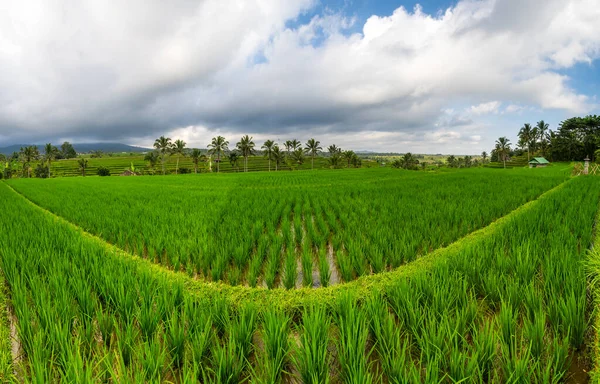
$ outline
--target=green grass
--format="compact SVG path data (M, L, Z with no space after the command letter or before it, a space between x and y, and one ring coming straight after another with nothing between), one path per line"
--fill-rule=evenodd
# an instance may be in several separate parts
M177 271L183 271L206 281L224 281L231 285L240 285L294 288L298 285L313 286L313 275L320 275L318 285L329 285L332 272L327 263L328 256L333 259L343 281L350 281L361 276L390 270L455 241L459 238L486 225L565 180L565 173L555 168L533 173L528 169L505 172L485 169L463 170L436 174L386 169L364 169L295 173L263 173L228 175L190 175L178 177L100 178L77 179L69 178L46 180L9 180L9 184L32 201L129 252ZM302 282L296 282L299 270L302 274Z
M11 352L11 336L9 318L8 306L6 294L7 288L5 285L4 277L0 274L0 382L9 382L13 375L13 368L12 364L13 358Z
M183 269L177 273L146 259L129 254L38 208L0 183L0 230L11 235L0 237L0 265L9 290L8 300L17 317L17 329L24 352L21 370L26 378L46 382L63 380L79 382L109 380L121 382L202 380L206 382L235 382L256 377L277 379L295 374L305 382L378 382L465 382L547 382L564 379L574 351L584 351L582 336L587 329L586 286L583 263L592 238L592 229L597 212L600 180L580 177L570 180L488 226L393 271L364 276L350 282L325 288L273 289L234 286L194 279ZM297 245L292 212L302 212L304 203L289 206L290 237L279 242L284 246ZM473 184L480 173L466 173ZM557 176L548 175L550 186L556 185ZM521 173L510 173L516 183ZM247 362L258 362L255 369ZM361 260L350 256L353 264Z
M87 157L88 167L86 170L86 176L96 176L99 167L103 167L109 169L112 176L116 176L121 174L133 165L137 172L144 174L151 174L162 175L162 165L159 161L155 167L151 168L148 162L144 160L144 155L123 155L125 156L113 157L91 158ZM78 159L66 159L62 160L56 160L51 163L51 177L82 176L82 172L79 167L78 163ZM253 156L248 159L248 172L265 171L269 171L269 163L267 159L261 156ZM223 158L221 162L219 171L225 173L237 173L243 171L243 159L240 159L238 167L233 167L227 158ZM311 162L309 157L302 165L294 164L291 166L287 164L280 164L278 171L302 170L307 170L311 169ZM180 157L179 162L179 169L184 168L193 173L196 168L190 157ZM174 155L166 158L166 174L174 174L176 170L177 159ZM315 169L321 169L330 168L326 157L316 157L314 165ZM211 172L209 162L200 162L198 165L198 173L206 173ZM213 158L212 169L212 173L217 171L216 164ZM275 172L275 165L272 161L271 170ZM38 165L33 164L33 170ZM365 164L366 167L371 164Z

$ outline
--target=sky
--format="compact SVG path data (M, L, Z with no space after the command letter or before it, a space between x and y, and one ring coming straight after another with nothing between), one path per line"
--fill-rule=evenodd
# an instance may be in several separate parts
M600 113L600 8L597 0L395 0L136 0L120 1L88 0L0 0L0 145L106 141L150 147L161 134L186 141L189 147L205 148L216 134L227 137L232 148L242 135L249 134L259 146L267 139L278 140L317 138L324 147L333 143L345 149L393 152L475 154L491 150L497 137L506 136L514 143L520 126L544 119L552 130L569 117Z

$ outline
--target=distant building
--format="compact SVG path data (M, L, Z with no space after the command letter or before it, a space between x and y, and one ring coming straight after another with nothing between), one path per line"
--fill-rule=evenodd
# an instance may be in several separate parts
M549 165L551 163L543 157L535 157L529 161L529 167L532 168L545 167Z

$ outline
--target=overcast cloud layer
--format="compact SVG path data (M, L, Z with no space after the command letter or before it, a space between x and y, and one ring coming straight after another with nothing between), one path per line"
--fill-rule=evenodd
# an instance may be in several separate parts
M391 15L374 15L363 24L361 33L350 34L357 22L353 17L333 12L315 16L309 23L291 28L289 22L316 5L312 0L187 0L159 1L135 0L116 2L85 0L0 1L0 145L49 141L115 141L150 146L154 138L164 133L187 141L189 146L205 147L213 135L223 134L233 142L246 132L259 140L315 137L326 144L333 143L358 150L471 153L489 150L498 135L514 136L519 127L516 121L545 117L555 124L565 117L598 112L598 100L569 87L569 78L561 73L579 63L592 64L600 55L600 10L597 0L464 0L436 15L424 14L419 7L407 9L400 7Z

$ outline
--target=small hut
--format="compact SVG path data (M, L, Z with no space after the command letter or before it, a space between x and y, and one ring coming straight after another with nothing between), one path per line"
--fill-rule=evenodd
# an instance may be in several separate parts
M551 163L543 157L535 157L529 161L529 167L532 168L545 167L549 165Z

